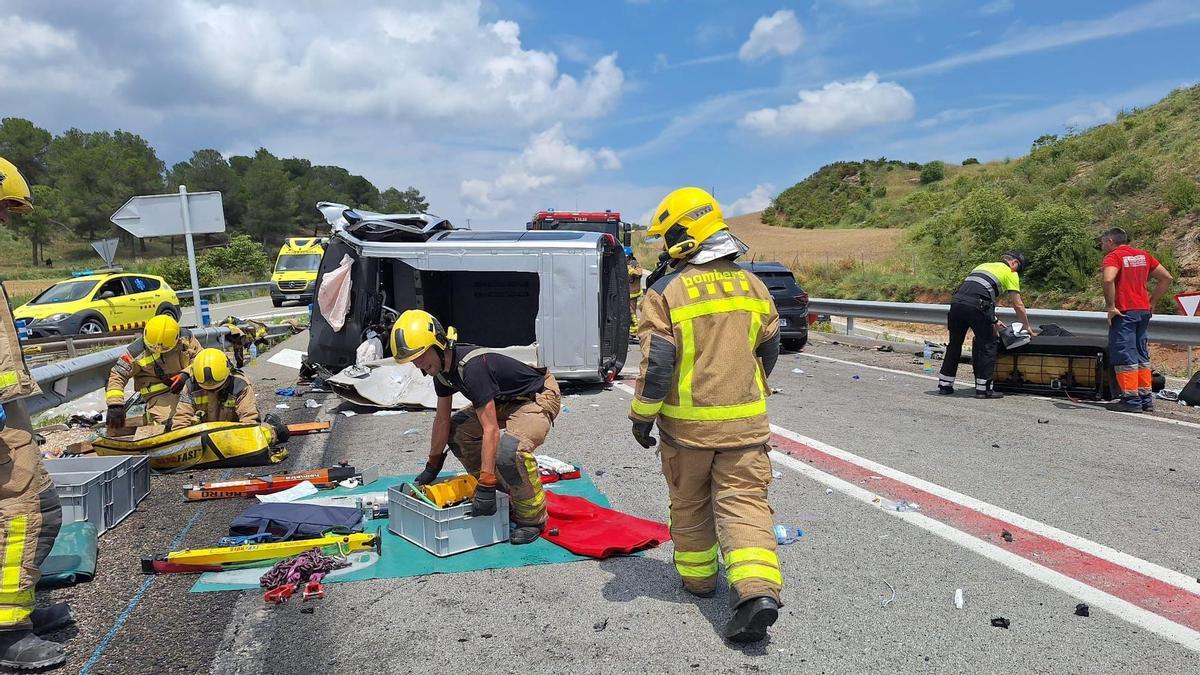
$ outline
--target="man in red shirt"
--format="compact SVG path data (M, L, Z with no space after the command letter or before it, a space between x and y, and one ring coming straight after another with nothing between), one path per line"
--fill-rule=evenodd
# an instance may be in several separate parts
M1148 252L1128 246L1128 234L1122 228L1112 228L1101 234L1101 249L1105 254L1102 271L1104 293L1109 324L1109 358L1114 367L1121 400L1110 403L1108 408L1113 411L1136 413L1153 410L1150 358L1148 349L1147 330L1153 309L1164 295L1172 280L1170 273ZM1150 278L1157 281L1152 294L1147 293L1147 284Z

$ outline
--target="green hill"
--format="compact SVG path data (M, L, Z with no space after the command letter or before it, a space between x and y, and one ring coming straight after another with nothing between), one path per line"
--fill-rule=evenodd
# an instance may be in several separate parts
M981 164L970 158L962 164L934 162L924 165L885 159L831 163L780 194L762 216L766 224L797 228L906 228L905 245L892 264L869 273L815 266L800 270L817 291L845 297L910 299L950 291L972 265L993 258L1005 248L1021 248L1031 263L1025 276L1027 292L1044 305L1094 306L1099 296L1097 234L1107 227L1120 226L1129 231L1136 245L1150 249L1177 278L1177 289L1200 289L1200 86L1176 90L1155 105L1120 113L1114 122L1064 136L1046 135L1034 140L1028 156Z

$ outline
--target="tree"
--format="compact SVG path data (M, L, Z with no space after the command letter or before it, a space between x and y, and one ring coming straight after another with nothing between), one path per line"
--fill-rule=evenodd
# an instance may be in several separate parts
M980 163L978 159L974 157L968 157L962 161L962 166L973 165L977 165Z
M21 118L11 117L0 120L0 155L18 167L29 184L48 183L49 176L46 165L46 157L52 137L49 131L35 126L31 121Z
M942 180L945 175L945 166L943 162L939 161L932 161L921 167L919 178L921 184L927 184Z
M223 210L227 226L231 229L238 229L245 210L245 206L238 189L241 178L219 152L214 149L202 149L194 152L190 160L175 164L168 173L167 180L168 188L172 191L177 191L180 185L186 185L190 192L208 191L218 191L222 193ZM171 237L172 255L175 247L175 238Z
M1070 291L1082 290L1090 283L1098 262L1094 235L1090 230L1091 215L1086 209L1073 205L1044 202L1027 215L1021 229L1020 243L1027 260L1027 270L1022 276L1047 287Z
M246 170L241 182L240 192L246 204L246 210L242 225L245 232L264 244L287 234L294 227L295 199L287 174L279 160L264 148L260 148Z
M993 259L1002 251L1011 247L1013 238L1016 233L1017 211L1002 192L994 188L983 187L972 190L959 206L958 218L960 226L970 233L974 246L982 258Z
M60 192L55 188L45 185L34 185L31 189L35 206L32 213L15 217L12 224L17 233L29 239L31 246L31 260L34 267L39 266L43 257L43 246L52 239L54 233L69 228L69 214Z
M380 211L386 213L422 213L428 210L429 204L419 190L411 186L402 191L394 187L384 190L380 195Z

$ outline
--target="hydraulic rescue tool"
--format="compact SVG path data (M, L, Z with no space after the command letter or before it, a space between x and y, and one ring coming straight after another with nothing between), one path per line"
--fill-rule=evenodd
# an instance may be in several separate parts
M276 474L264 476L249 476L244 479L201 483L183 486L183 495L186 501L192 501L244 497L280 492L308 480L319 489L334 488L342 481L358 478L360 486L378 480L378 468L372 467L360 471L351 466L340 465L333 467L317 469L287 474Z
M317 538L283 542L200 549L191 549L158 554L142 557L142 574L182 573L196 573L210 571L219 571L239 567L248 567L289 557L314 549L328 550L330 554L343 555L362 550L373 550L378 554L382 553L382 530L378 529L372 533L331 534Z

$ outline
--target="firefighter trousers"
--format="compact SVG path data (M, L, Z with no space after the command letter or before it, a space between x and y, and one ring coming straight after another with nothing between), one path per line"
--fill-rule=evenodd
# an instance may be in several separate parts
M163 424L172 419L180 395L167 391L149 396L145 405L144 424Z
M497 483L511 498L511 518L518 526L543 526L547 518L544 493L534 452L545 440L560 410L561 395L557 384L552 375L547 375L544 389L531 398L497 403L496 414L501 433L496 459ZM450 448L469 473L477 477L481 469L483 429L474 407L466 407L452 416L452 437Z
M0 630L29 630L32 625L29 617L35 605L35 589L40 577L40 566L49 554L62 524L62 510L55 488L51 485L39 494L21 495L0 502L0 547L3 565L0 575Z
M949 340L940 372L939 384L943 386L953 386L960 361L967 331L973 332L972 355L972 363L977 391L984 391L991 388L999 347L995 329L994 309L980 305L963 302L953 302L950 306L948 321Z
M718 550L725 563L727 581L731 586L730 603L734 606L756 597L770 597L779 603L782 584L781 566L776 551L777 544L773 529L773 511L768 501L768 487L773 477L767 446L741 450L704 450L676 447L663 438L659 446L662 468L668 487L670 506L670 531L674 546L674 564L686 587L697 594L715 591L718 574Z

